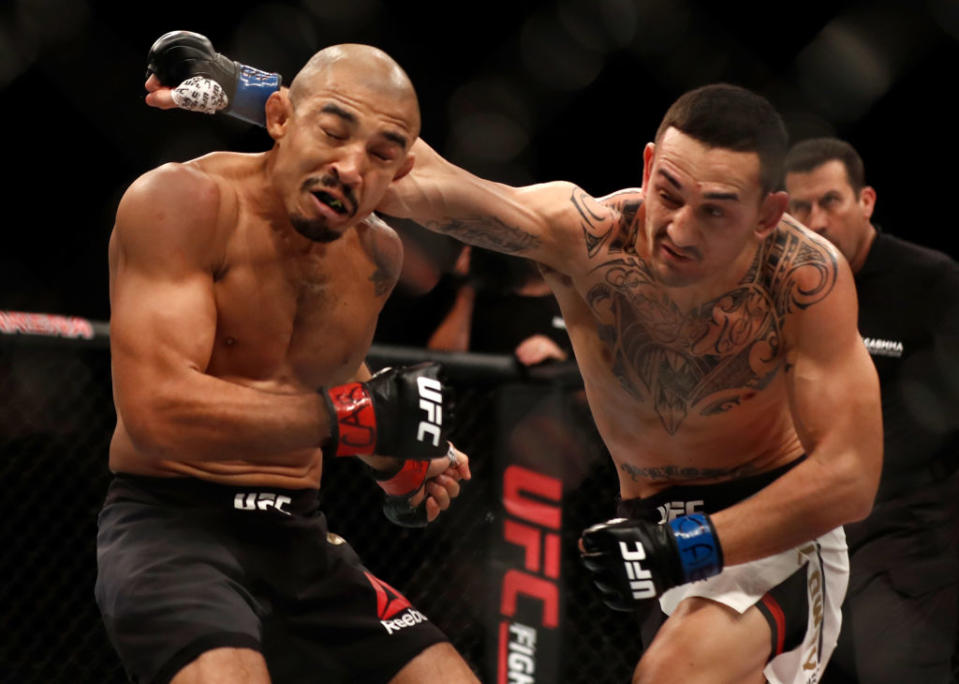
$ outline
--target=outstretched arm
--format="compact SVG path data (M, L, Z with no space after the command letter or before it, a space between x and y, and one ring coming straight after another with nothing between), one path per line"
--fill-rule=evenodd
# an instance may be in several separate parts
M569 273L575 260L582 255L582 204L576 196L586 194L570 183L557 182L518 188L481 179L446 161L423 141L419 139L412 149L417 164L412 175L395 183L378 210L387 214L409 218L435 231L447 234L468 244L533 259L559 271ZM270 89L278 89L279 78L242 78L243 73L266 74L260 71L237 63L214 51L208 40L199 34L181 31L164 35L152 47L149 55L148 104L163 109L179 107L211 113L222 111L263 126L262 113L248 103ZM261 89L261 80L269 85Z
M568 273L575 258L581 254L582 234L579 229L580 220L575 199L580 190L570 182L554 182L522 187L514 187L480 178L446 160L420 138L412 147L415 165L412 173L392 184L378 210L387 214L411 219L431 230L445 234L471 245L531 259Z

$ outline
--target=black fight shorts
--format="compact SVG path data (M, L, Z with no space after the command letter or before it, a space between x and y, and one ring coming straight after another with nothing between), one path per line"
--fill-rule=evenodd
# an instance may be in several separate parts
M221 647L247 648L262 652L275 684L318 682L387 682L408 662L429 646L448 639L397 591L368 572L350 545L328 530L325 517L318 507L318 491L228 487L191 479L167 479L119 475L112 482L98 519L96 599L108 634L133 683L164 683L205 651Z

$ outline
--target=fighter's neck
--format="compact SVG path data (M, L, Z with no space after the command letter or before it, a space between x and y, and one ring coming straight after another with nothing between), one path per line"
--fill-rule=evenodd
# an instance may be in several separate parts
M723 268L693 283L679 286L671 285L654 280L656 286L680 311L691 312L697 310L703 305L719 298L740 287L746 282L754 278L762 250L763 243L750 241L734 260Z

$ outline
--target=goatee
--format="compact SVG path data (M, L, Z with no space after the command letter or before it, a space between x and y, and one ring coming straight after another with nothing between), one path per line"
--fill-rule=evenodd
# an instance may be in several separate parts
M327 227L325 220L321 218L315 219L309 219L299 215L291 215L290 220L295 230L300 234L312 241L320 243L330 243L342 237L342 233L333 230Z

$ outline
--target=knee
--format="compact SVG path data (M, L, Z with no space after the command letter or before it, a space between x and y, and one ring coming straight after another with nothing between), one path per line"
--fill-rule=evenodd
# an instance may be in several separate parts
M756 628L746 630L751 626L738 621L734 627L722 621L680 620L671 623L667 622L643 654L633 674L632 684L716 684L720 682L742 684L766 681L762 674L769 647L769 637Z

